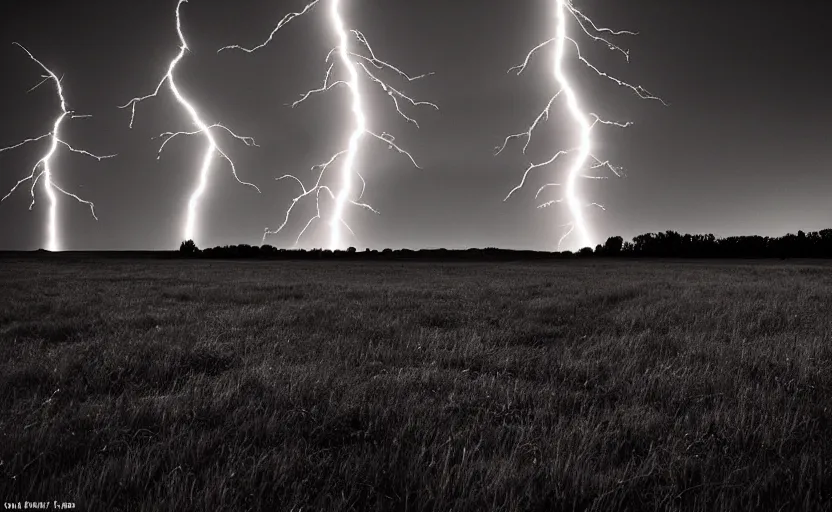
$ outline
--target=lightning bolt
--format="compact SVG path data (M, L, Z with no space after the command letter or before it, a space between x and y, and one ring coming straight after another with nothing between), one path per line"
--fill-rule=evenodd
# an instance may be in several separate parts
M307 187L301 179L294 175L280 176L277 180L293 180L299 184L302 192L293 199L287 210L283 223L276 230L266 229L263 236L264 243L268 236L280 233L288 223L292 211L301 199L314 194L317 214L310 219L297 237L295 245L299 243L304 234L315 221L321 219L320 200L322 191L336 203L328 222L330 230L330 248L335 249L343 248L346 244L342 228L356 235L344 219L344 212L347 205L357 206L379 214L371 205L361 202L366 188L366 182L358 169L357 160L362 141L367 136L376 139L407 158L416 168L420 168L411 154L396 143L394 137L386 132L378 133L369 128L365 110L360 78L364 76L383 90L392 101L398 114L418 128L418 123L402 111L401 103L409 103L412 107L425 106L438 110L438 106L429 102L417 101L380 79L373 71L390 70L409 83L433 74L428 73L417 76L411 76L393 65L378 58L364 34L357 30L347 29L340 11L342 0L327 0L329 4L329 21L338 43L327 55L325 62L329 64L323 83L320 87L308 91L292 104L293 109L315 94L325 92L339 85L347 86L351 95L351 110L354 124L345 149L338 151L326 162L313 166L311 170L318 173L313 186ZM268 45L279 30L294 19L307 13L323 0L314 0L306 5L301 11L287 14L275 27L266 41L250 49L235 44L219 50L234 49L252 53ZM340 180L335 190L322 183L327 171L341 157ZM333 78L335 55L347 74L346 78L337 80ZM361 192L355 195L353 187L356 177L361 183ZM350 44L354 39L364 53L352 49Z
M39 180L43 178L44 189L50 202L48 220L48 237L47 248L51 251L60 251L60 242L58 237L57 214L57 196L56 191L77 201L88 206L94 219L98 220L93 203L69 192L55 183L52 171L52 164L53 158L59 147L63 146L71 152L82 154L100 161L104 159L111 158L116 155L98 156L84 150L76 149L61 138L60 129L65 119L88 118L88 115L78 115L68 109L61 83L61 79L22 45L15 42L14 44L23 50L31 60L38 64L47 73L42 76L43 80L28 91L33 91L48 81L54 82L56 93L60 102L60 112L53 124L52 131L43 135L25 140L12 146L0 148L0 153L12 150L27 144L49 139L50 143L48 150L35 164L30 174L18 181L4 197L0 198L0 202L4 201L9 197L24 183L31 181L30 195L32 199L28 210L32 210L36 202L35 188Z
M214 158L217 154L229 164L234 178L238 183L253 188L260 194L260 189L254 184L241 180L238 175L235 164L217 142L211 129L218 129L225 132L248 146L257 146L253 138L238 135L224 125L217 123L209 125L204 121L192 103L182 93L178 87L174 78L175 69L189 49L182 30L180 11L183 4L189 0L178 0L176 8L176 24L177 32L180 42L179 52L169 65L167 72L157 86L153 93L140 97L133 98L127 103L118 108L131 108L130 129L133 125L137 104L157 96L166 82L171 92L179 104L187 113L197 130L191 131L165 132L159 136L163 140L156 159L161 159L161 154L168 142L179 136L187 136L202 135L208 144L204 154L196 187L192 192L188 202L186 219L183 229L183 240L195 240L197 210L201 198L206 190L211 166Z
M533 55L544 47L554 43L554 76L559 88L542 111L526 131L510 135L505 140L496 150L496 154L500 154L512 139L526 139L522 150L525 154L536 128L544 121L548 120L552 106L559 97L565 97L567 109L576 129L578 140L577 147L559 151L551 158L543 162L530 164L523 175L521 182L509 192L504 201L508 200L515 192L523 188L530 173L535 170L552 164L561 157L575 155L569 166L565 183L546 183L538 190L534 198L539 197L544 190L551 187L560 187L564 192L563 197L543 203L537 208L543 208L563 202L568 206L572 220L566 225L568 229L558 241L558 249L568 236L576 232L581 247L591 246L592 237L584 215L584 208L593 206L605 209L603 205L596 203L588 203L579 196L578 181L582 179L603 179L607 177L586 174L586 169L595 170L604 168L617 177L622 177L622 169L598 158L592 152L593 145L592 130L598 124L622 128L632 126L631 122L618 122L605 120L593 113L588 113L582 108L580 99L564 68L565 55L567 46L574 47L578 60L597 75L633 92L641 99L658 101L667 106L664 101L640 86L635 86L620 80L600 70L582 55L578 42L568 35L568 20L575 20L578 29L593 41L605 44L610 50L620 52L629 63L629 52L609 40L608 36L636 35L635 32L599 27L587 16L575 7L570 0L554 0L555 16L555 36L534 47L527 55L523 63L508 70L519 75L527 68Z

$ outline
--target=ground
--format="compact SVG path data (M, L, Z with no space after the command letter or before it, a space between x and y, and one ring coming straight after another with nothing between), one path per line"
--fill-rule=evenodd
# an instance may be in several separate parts
M698 262L579 260L545 263L285 262L138 260L42 257L0 260L0 501L71 501L81 510L634 510L830 510L832 495L832 265L808 262Z

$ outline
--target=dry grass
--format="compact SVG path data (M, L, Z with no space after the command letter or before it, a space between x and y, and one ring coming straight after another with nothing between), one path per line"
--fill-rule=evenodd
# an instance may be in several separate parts
M0 261L0 500L74 500L81 509L144 510L600 510L829 510L832 502L832 267L806 264L745 264L584 261L542 264L340 263L74 260Z

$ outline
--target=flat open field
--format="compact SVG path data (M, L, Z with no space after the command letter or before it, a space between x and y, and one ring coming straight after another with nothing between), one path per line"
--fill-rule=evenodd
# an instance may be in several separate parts
M807 262L726 263L581 260L549 263L249 262L44 258L0 261L0 501L73 501L82 510L408 510L412 511L555 510L829 510L832 505L832 266Z

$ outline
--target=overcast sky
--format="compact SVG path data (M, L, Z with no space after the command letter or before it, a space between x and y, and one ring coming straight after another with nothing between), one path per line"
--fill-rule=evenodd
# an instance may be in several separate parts
M594 132L597 155L626 168L626 178L581 182L582 197L607 206L586 211L594 244L618 233L627 239L644 232L671 230L694 233L774 235L832 227L832 147L826 122L832 112L826 49L830 25L822 1L796 0L773 8L758 0L574 0L599 25L638 31L640 35L616 40L631 51L630 64L600 44L580 38L585 55L600 68L662 96L671 106L641 100L571 60L569 64L586 110L635 125L625 130L599 128ZM533 194L543 182L562 180L564 167L555 165L531 175L529 186L504 203L503 198L521 179L525 167L575 143L562 101L523 155L518 141L495 158L493 149L509 134L526 129L556 90L551 71L551 49L538 54L523 75L506 74L508 68L521 62L530 48L553 36L552 0L343 0L348 26L363 31L380 57L413 74L435 71L435 75L409 84L385 73L391 84L418 99L438 103L440 111L422 107L405 110L422 125L420 130L396 116L388 99L366 83L370 128L391 134L416 158L421 170L374 140L365 138L358 164L368 184L364 198L382 214L349 208L345 216L356 233L355 247L485 247L554 249L570 216L564 206L539 210ZM20 42L62 77L70 108L93 118L72 120L64 125L64 138L73 145L99 154L118 153L117 158L101 162L63 152L55 161L54 178L64 188L94 202L99 220L92 219L87 208L61 196L59 223L63 249L167 249L179 246L189 192L194 187L205 141L196 137L173 140L157 162L160 132L192 129L167 90L138 106L134 128L128 129L130 112L115 108L135 96L151 93L178 50L174 14L176 0L127 1L6 0L0 5L0 87L0 147L48 132L58 106L49 84L27 93L40 79L41 71L12 41ZM326 70L325 55L335 43L323 4L280 30L270 46L254 54L216 51L228 44L257 45L286 13L302 8L305 0L192 0L182 8L183 29L191 49L177 70L178 84L209 122L221 122L261 145L253 148L218 134L242 179L259 185L262 195L235 182L227 165L217 159L200 209L197 243L200 247L236 243L259 244L264 228L278 226L299 186L273 178L290 172L313 181L309 168L343 147L350 123L348 90L338 87L293 109L284 105L321 83ZM0 249L33 249L45 246L46 196L39 187L39 201L31 212L27 187L0 204ZM0 154L0 184L4 193L31 170L46 142ZM269 244L289 248L315 208L308 199L297 207L284 233L269 238ZM328 245L327 225L321 223L300 242L305 247Z

